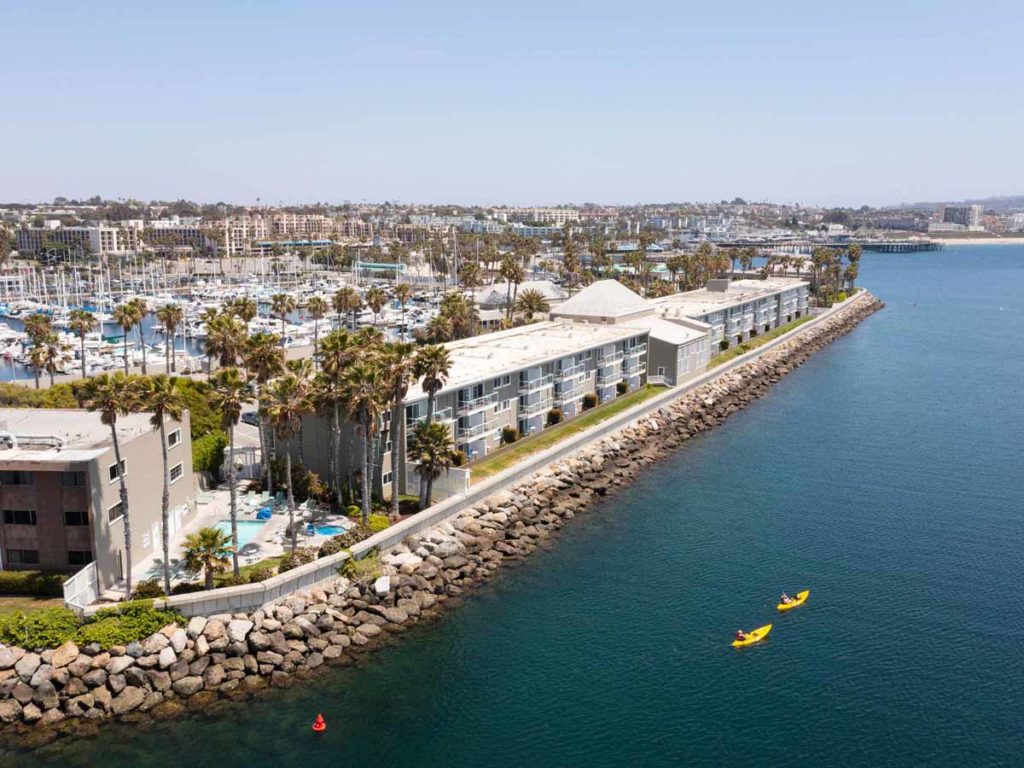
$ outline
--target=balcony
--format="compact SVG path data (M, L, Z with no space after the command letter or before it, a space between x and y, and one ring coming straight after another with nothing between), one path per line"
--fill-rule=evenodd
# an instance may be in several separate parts
M577 364L568 368L564 368L556 374L556 379L563 382L573 377L581 374L585 374L587 368L582 364Z
M615 352L599 357L597 361L597 366L600 367L610 366L624 359L624 353L620 350L615 351Z
M553 385L554 379L552 373L532 379L520 381L519 390L520 394L532 393Z
M493 392L477 398L464 400L459 401L456 410L458 414L465 415L480 411L493 406L498 402L498 392Z
M494 419L486 419L480 423L465 427L459 427L456 431L456 439L459 441L466 441L479 438L487 435L496 429L496 423Z
M518 416L521 418L526 418L538 415L546 412L552 408L552 398L544 398L536 402L528 404L519 403Z
M625 350L625 354L626 358L637 358L647 353L647 343L642 343Z
M575 381L571 382L566 382L561 384L558 391L553 394L553 403L556 405L561 405L567 402L570 402L581 396L583 392L583 388L579 382Z
M623 373L620 371L614 371L604 374L598 373L596 380L596 387L601 388L606 387L617 383L623 379Z
M433 420L436 422L451 422L453 418L452 408L443 408L445 409L435 410ZM427 420L427 415L424 414L413 419L407 419L407 429L413 429L420 424Z

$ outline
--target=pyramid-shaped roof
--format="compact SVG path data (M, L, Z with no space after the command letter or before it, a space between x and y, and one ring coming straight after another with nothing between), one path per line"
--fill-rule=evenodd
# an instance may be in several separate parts
M591 319L595 322L608 322L618 318L637 315L652 311L652 307L650 303L618 281L609 279L595 282L553 310L553 316L563 316L581 319Z

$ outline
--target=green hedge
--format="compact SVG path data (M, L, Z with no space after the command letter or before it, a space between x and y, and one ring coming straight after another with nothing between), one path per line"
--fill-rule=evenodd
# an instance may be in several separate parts
M28 386L28 384L0 383L0 406L16 408L77 408L78 404L73 394L71 385L66 383L58 384L51 388L37 390Z
M61 574L52 574L26 570L27 571L0 571L0 594L5 595L40 597L61 597L63 593L62 585L68 576Z
M194 440L192 445L193 451L193 472L206 471L218 475L223 462L228 440L226 434L222 432L215 432Z
M149 601L124 603L114 608L101 610L91 618L84 621L68 608L43 609L26 614L19 612L0 616L0 643L31 649L56 647L69 640L81 645L95 642L105 648L143 639L170 623L181 623L181 617L173 612L155 610Z

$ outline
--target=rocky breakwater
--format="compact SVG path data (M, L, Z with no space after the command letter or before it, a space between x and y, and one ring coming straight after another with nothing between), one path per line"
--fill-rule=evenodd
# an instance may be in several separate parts
M868 295L827 320L602 439L442 523L362 562L362 567L321 586L290 596L254 612L200 617L167 626L139 642L103 649L95 644L79 648L72 643L40 651L0 646L0 722L19 742L47 743L62 732L88 736L104 720L163 719L196 712L217 713L232 702L260 694L269 688L288 687L327 666L346 665L422 621L436 616L474 585L487 580L506 562L523 558L594 501L630 481L644 467L654 463L687 440L715 426L757 398L812 355L883 305Z

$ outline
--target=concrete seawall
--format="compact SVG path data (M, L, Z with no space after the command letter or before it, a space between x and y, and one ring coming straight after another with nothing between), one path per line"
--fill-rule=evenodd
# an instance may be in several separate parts
M467 590L488 579L507 561L521 559L554 535L567 522L696 435L709 430L762 395L815 352L845 334L883 305L864 293L857 300L779 340L756 357L732 365L671 398L650 405L624 423L597 425L605 429L525 476L518 476L499 489L465 501L431 524L411 526L357 546L362 552L372 547L380 554L380 570L367 579L326 576L326 558L307 576L320 582L254 610L194 617L183 627L172 625L139 642L112 648L64 646L39 652L16 648L0 648L0 720L18 743L44 744L63 734L87 735L110 718L132 721L220 709L271 687L288 687L324 666L350 664L359 656L389 642L414 625L438 616ZM387 585L374 581L377 574L387 575Z

